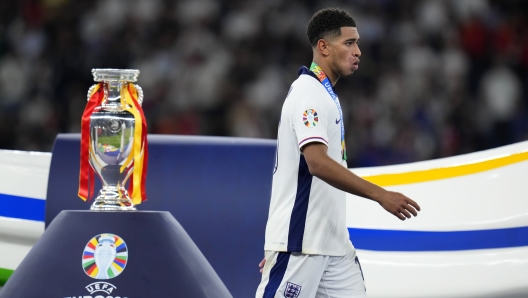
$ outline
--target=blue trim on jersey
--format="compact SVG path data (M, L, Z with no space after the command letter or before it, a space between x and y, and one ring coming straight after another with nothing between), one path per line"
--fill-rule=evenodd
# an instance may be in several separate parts
M304 155L301 155L299 162L298 179L296 197L290 220L290 223L288 235L288 243L287 248L288 252L302 252L303 237L305 229L306 220L311 186L313 177L310 173Z
M356 248L361 249L380 251L450 251L461 250L492 249L525 246L528 246L528 226L523 227L485 230L453 231L414 231L392 230L380 230L370 229L348 228L351 240Z
M263 293L263 298L274 298L277 291L283 279L289 261L290 253L288 252L279 252L277 257L277 261L271 270L268 283L265 288L264 295Z
M316 75L306 67L305 66L301 66L298 71L298 75L302 75L304 74L309 75L313 77L318 81L319 81Z
M3 194L0 193L0 216L5 217L17 218L20 219L38 221L44 221L45 207L45 200L31 198L11 195Z

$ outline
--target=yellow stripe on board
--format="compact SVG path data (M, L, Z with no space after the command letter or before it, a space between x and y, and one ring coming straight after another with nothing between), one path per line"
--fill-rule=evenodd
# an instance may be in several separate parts
M528 160L528 152L522 152L506 156L474 163L433 169L401 173L376 175L370 176L362 176L362 178L380 186L392 186L397 185L417 183L437 180L451 178L478 173L509 165L523 161Z

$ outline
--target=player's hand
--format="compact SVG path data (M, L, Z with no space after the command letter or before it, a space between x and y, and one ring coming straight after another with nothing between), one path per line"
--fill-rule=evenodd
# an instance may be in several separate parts
M266 261L265 257L259 264L260 272L261 274L263 271L263 269L266 262Z
M417 217L417 211L420 211L420 206L416 202L411 199L400 193L390 191L386 191L382 196L378 202L385 210L397 217L402 221L407 218L411 218L411 214Z

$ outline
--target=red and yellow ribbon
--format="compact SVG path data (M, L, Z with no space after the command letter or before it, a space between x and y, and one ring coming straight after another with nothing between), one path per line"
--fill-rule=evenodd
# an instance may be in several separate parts
M137 100L138 93L134 84L128 83L121 89L121 104L125 110L129 112L133 115L135 120L134 137L134 142L131 153L123 164L120 171L122 172L130 169L129 165L131 160L133 159L131 166L133 166L133 170L128 189L133 202L135 205L139 204L147 199L146 195L145 186L148 156L147 125L143 111Z
M104 99L104 92L103 83L98 83L91 92L81 120L81 139L80 162L79 187L78 192L78 196L85 201L87 200L91 200L94 192L94 185L95 173L89 162L90 140L91 142L90 129L90 118L95 108L101 104Z

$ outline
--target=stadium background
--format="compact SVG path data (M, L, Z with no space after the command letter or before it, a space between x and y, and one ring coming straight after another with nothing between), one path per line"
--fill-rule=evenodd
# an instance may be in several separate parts
M385 0L328 1L244 0L233 1L197 0L170 1L158 0L112 0L90 1L56 0L23 0L17 1L0 1L0 149L50 151L57 132L80 132L80 119L86 100L86 92L93 83L90 70L94 68L136 68L141 70L139 81L145 92L144 108L149 125L149 133L160 134L205 135L275 138L281 104L292 81L296 78L298 66L310 64L312 54L304 29L312 13L323 7L339 7L350 12L356 20L361 38L362 57L359 70L350 80L338 82L337 88L344 110L350 168L411 162L461 154L495 147L528 139L528 1L455 0L449 1L407 1Z

